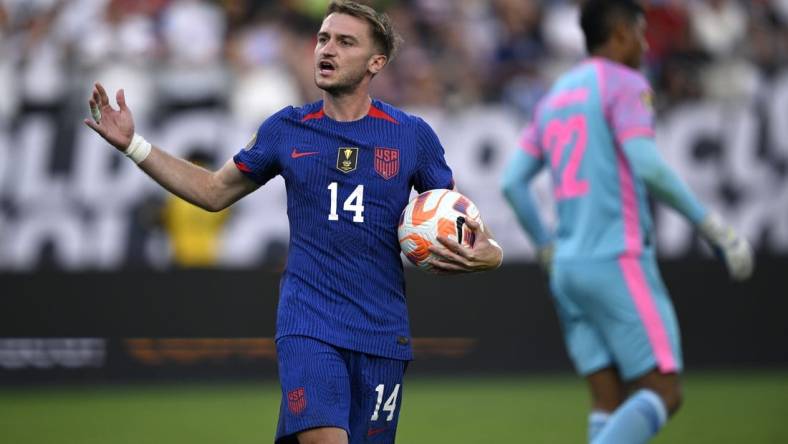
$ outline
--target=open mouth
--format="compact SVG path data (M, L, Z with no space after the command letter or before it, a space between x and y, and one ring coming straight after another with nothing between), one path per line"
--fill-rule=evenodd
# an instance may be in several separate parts
M329 75L335 71L336 70L335 66L330 62L325 60L320 62L319 61L318 67L320 74L325 75Z

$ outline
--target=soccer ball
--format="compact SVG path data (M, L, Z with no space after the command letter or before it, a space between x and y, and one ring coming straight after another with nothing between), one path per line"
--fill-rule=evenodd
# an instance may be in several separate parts
M465 219L472 219L481 224L479 212L474 203L464 195L455 191L444 189L434 189L422 193L410 201L401 214L398 227L398 236L401 249L407 259L421 269L426 271L434 268L426 261L435 255L427 249L434 244L440 244L437 240L438 235L444 236L459 242L463 245L472 247L475 240L475 235L473 231L465 226Z

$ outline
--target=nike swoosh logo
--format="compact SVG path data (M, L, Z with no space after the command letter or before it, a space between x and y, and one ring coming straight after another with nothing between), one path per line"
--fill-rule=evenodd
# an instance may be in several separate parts
M293 148L293 150L291 154L291 158L295 159L298 158L313 155L320 153L318 152L302 152L298 153L296 148Z
M387 429L387 427L382 427L384 428L372 428L368 429L368 431L367 436L370 437L375 436L386 431Z

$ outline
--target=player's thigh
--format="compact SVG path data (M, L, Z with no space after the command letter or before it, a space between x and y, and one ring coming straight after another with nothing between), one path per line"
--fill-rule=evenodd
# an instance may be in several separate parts
M391 359L359 353L353 353L351 364L352 403L350 418L350 443L370 442L383 443L393 443L396 434L404 390L403 380L408 361Z
M586 289L577 302L603 336L610 349L623 380L631 381L655 368L662 373L672 373L681 371L682 363L678 325L672 303L659 275L655 261L652 256L640 257L624 257L614 260L597 262L586 269L582 283Z
M329 427L343 430L345 434L349 433L349 424L348 420L351 402L350 378L347 364L341 350L315 339L299 336L288 336L277 340L277 352L279 367L279 374L282 396L277 434L277 443L296 443L296 434L308 430L323 427Z
M602 369L610 367L614 362L603 336L596 326L592 324L580 306L573 302L577 289L571 284L573 279L572 275L575 271L571 267L560 263L555 263L550 284L553 301L558 317L567 351L577 373L585 377Z

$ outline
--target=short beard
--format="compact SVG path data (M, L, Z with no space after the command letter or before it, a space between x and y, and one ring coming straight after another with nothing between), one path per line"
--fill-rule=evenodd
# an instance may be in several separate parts
M343 79L334 84L326 86L320 86L317 81L317 75L315 81L317 87L331 95L337 97L353 94L356 91L366 75L366 70L356 75L350 75L347 79Z

